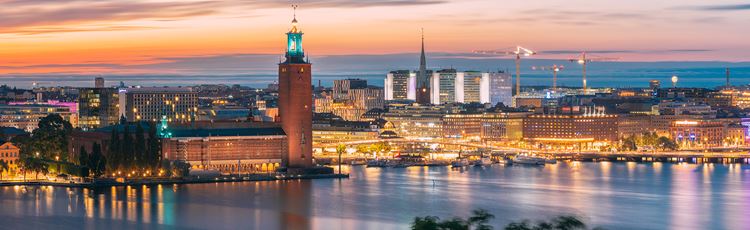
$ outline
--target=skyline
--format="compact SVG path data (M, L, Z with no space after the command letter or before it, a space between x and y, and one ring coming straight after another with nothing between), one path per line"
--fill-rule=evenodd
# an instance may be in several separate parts
M0 47L0 74L205 74L215 70L223 74L238 74L249 70L235 65L222 65L227 58L242 57L247 61L262 63L275 62L283 53L282 35L289 27L292 3L301 4L297 13L303 33L309 31L305 45L314 63L316 58L345 59L349 57L389 57L419 52L420 28L425 28L427 59L437 56L458 57L470 60L499 58L472 54L471 50L488 49L503 49L520 44L540 52L534 59L569 59L584 49L603 56L619 57L621 62L684 61L712 61L745 62L750 60L744 56L750 49L743 41L750 37L742 28L742 22L750 18L746 13L750 6L729 1L713 2L709 5L696 1L646 3L639 0L620 4L615 11L608 3L587 3L581 7L582 1L543 1L531 3L498 3L494 1L474 0L470 3L444 0L385 0L362 2L349 0L290 2L266 1L201 1L145 0L128 2L108 1L89 2L76 0L63 2L0 0L0 4L10 6L0 10ZM492 14L486 9L504 9L498 14ZM414 68L419 64L415 55ZM34 17L42 12L46 17Z

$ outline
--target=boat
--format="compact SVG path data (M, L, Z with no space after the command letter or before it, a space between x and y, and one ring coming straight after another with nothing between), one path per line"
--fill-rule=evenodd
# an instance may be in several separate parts
M350 165L354 166L361 165L367 165L368 162L366 160L362 159L355 159L350 162Z
M493 164L493 161L488 157L483 157L474 162L474 166L479 166L477 167L485 166L489 166Z
M386 164L387 162L383 160L372 160L368 161L366 166L369 167L386 167Z
M511 161L515 164L519 164L536 165L544 165L546 161L546 159L539 157L530 156L526 155L518 155Z
M470 165L469 161L467 159L463 158L457 158L455 161L451 162L451 166L454 167L464 167Z
M545 161L546 164L556 164L557 162L557 160L553 158L549 157L551 158L546 158Z

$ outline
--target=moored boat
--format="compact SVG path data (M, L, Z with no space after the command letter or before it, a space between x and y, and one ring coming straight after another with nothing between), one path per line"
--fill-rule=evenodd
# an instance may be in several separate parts
M540 157L536 157L522 154L519 154L513 159L513 163L516 164L538 165L544 165L546 161L546 159Z

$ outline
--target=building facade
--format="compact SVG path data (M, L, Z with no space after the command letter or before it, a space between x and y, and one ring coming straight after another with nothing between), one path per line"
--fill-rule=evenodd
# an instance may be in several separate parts
M120 117L119 109L119 94L116 88L81 88L79 91L78 107L79 117L79 127L85 130L90 129L94 129L114 124L118 122Z
M723 145L726 132L726 125L720 121L707 119L680 119L672 122L670 126L670 133L681 149L689 149L715 147L719 147Z
M345 79L341 80L333 80L333 89L332 94L334 99L347 99L349 94L349 90L354 89L362 89L367 88L367 81L362 79Z
M186 161L195 169L216 170L226 174L269 172L273 171L282 164L282 157L288 153L288 140L282 128L236 128L171 130L172 137L162 139L162 151L165 159Z
M490 102L493 106L499 103L502 103L507 106L511 106L513 103L513 97L512 93L513 87L512 78L510 74L502 72L493 72L489 74L489 92Z
M594 149L616 143L618 141L617 124L618 122L617 115L609 115L600 113L586 112L588 113L573 115L530 115L524 119L523 132L523 136L526 141L537 145L541 148L569 148Z
M11 127L21 129L27 132L31 132L38 127L38 124L41 119L51 114L57 114L70 123L74 127L78 127L78 117L76 113L71 112L70 107L62 106L38 104L21 104L17 105L0 105L0 126L7 127Z
M14 173L18 169L20 156L20 149L14 145L10 142L7 142L0 145L0 161L2 161L9 165L8 173Z
M195 120L196 113L198 112L198 101L197 92L188 87L147 87L143 88L131 88L125 89L126 101L125 117L130 121L150 121L154 122L166 117L169 122L179 122L183 123Z
M396 70L388 73L385 80L384 85L385 100L416 100L416 73L412 72L408 70Z

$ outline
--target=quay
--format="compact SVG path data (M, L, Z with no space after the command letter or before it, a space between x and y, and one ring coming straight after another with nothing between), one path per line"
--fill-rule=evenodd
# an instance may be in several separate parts
M156 185L179 184L223 183L232 182L276 181L295 180L324 179L328 179L349 178L349 174L321 174L299 175L257 175L233 175L205 178L194 177L182 178L140 178L127 180L120 182L110 179L99 180L92 182L86 182L78 183L70 182L38 181L0 181L0 187L7 186L49 186L75 188L99 188L106 187Z

